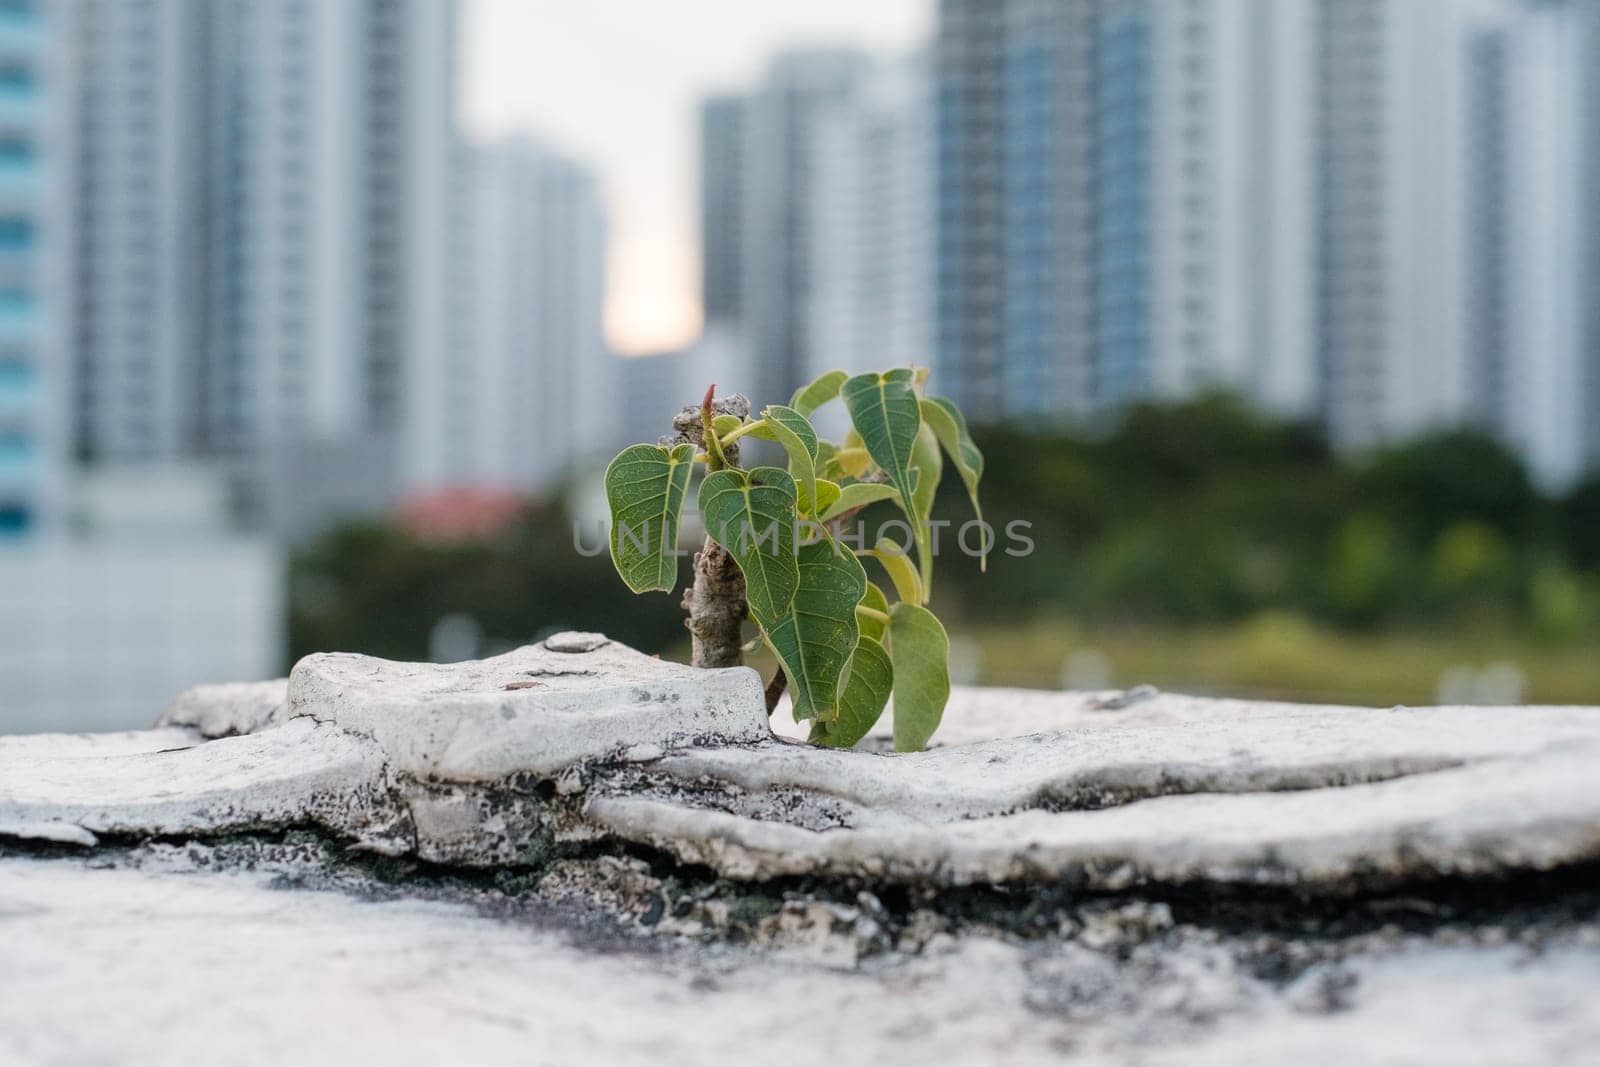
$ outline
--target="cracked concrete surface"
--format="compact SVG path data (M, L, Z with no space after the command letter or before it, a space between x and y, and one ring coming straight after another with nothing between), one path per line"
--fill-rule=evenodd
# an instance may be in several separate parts
M774 737L766 725L758 677L747 668L705 672L647 657L596 635L571 634L488 660L454 665L396 664L356 655L312 655L298 665L286 686L210 687L180 697L149 738L58 743L0 741L0 818L17 835L214 833L311 823L384 854L412 853L433 862L486 866L535 861L561 841L620 839L745 881L816 875L952 886L1018 882L1113 890L1144 884L1280 885L1308 892L1345 893L1437 877L1548 869L1600 858L1600 713L1580 708L1340 708L1240 702L1151 694L1123 706L1106 695L958 691L945 744L923 754L820 750Z
M1357 709L1207 700L1156 693L1066 694L958 689L937 748L914 755L812 749L771 733L754 671L690 671L590 634L565 634L487 661L436 667L341 655L309 656L285 682L203 688L180 696L149 732L0 739L0 1059L24 1063L205 1058L330 1061L374 1054L417 1063L464 1051L553 1062L717 1062L767 1053L791 1062L1074 1060L1082 1062L1568 1062L1600 1037L1592 1002L1600 989L1600 708ZM218 985L232 989L224 1020L183 1021L194 1000ZM100 1028L71 1027L66 1010L110 1021ZM794 1004L830 1026L795 1029Z

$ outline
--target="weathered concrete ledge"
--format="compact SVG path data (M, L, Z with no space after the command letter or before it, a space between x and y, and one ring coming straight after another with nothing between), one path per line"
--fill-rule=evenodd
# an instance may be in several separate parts
M566 634L492 659L455 665L401 664L341 653L307 657L285 683L200 688L179 697L150 733L88 738L0 738L0 834L89 845L98 834L184 838L311 824L367 850L468 866L538 863L564 842L608 840L647 847L745 882L804 876L925 885L1057 884L1108 891L1149 884L1263 885L1340 894L1433 879L1550 870L1600 859L1600 710L1577 708L1342 708L1209 700L1181 696L958 691L947 716L949 744L915 755L813 749L772 735L752 670L700 671L645 656L595 634Z
M1600 1041L1600 888L1600 708L1339 708L1208 700L1139 691L1085 695L958 689L936 749L916 755L818 750L771 733L754 671L691 671L589 634L565 634L490 660L435 667L344 655L310 656L281 682L199 688L181 696L148 732L0 737L0 1062L163 1062L175 1057L243 1062L437 1062L439 1057L704 1064L774 1056L795 1063L1120 1063L1577 1062ZM793 1004L828 1026L795 1028Z

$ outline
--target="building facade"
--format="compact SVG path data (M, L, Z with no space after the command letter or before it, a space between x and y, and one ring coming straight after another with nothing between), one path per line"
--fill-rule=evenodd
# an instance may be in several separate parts
M811 193L809 241L813 259L813 280L809 300L808 352L803 377L808 380L833 368L859 373L891 366L932 365L933 279L933 108L927 58L919 54L877 63L853 91L819 113L812 148L817 163Z
M207 107L214 9L202 0L173 0L137 5L104 0L86 0L49 5L72 78L60 85L60 162L71 171L64 252L70 258L68 304L74 455L81 462L159 462L200 454L206 447L206 398L210 373L208 301L201 297L211 272L207 239L212 205L210 155L214 132Z
M1600 465L1600 419L1593 416L1600 411L1600 300L1588 299L1585 304L1582 324L1584 423L1584 464L1590 469ZM1583 189L1600 189L1600 64L1591 59L1582 65L1577 103L1581 136L1578 148L1580 177ZM1595 209L1592 204L1581 221L1582 258L1578 276L1584 292L1590 294L1600 291L1600 210ZM1586 57L1600 56L1600 4L1592 0L1581 0L1575 15L1577 24L1575 34Z
M1597 42L1585 39L1585 16L1592 16L1592 6L1576 3L1525 4L1511 0L1483 0L1468 28L1468 173L1472 224L1467 261L1470 401L1473 418L1518 449L1542 484L1561 487L1581 477L1592 460L1586 440L1594 409L1587 376L1596 356L1585 315L1593 292L1589 267L1597 206L1586 190L1584 97Z
M63 64L54 12L32 2L0 3L0 543L30 538L61 519L65 454L69 445L64 392L61 301L63 222L61 184L69 178L59 155L57 132L62 87L58 76Z
M734 93L709 96L701 102L699 113L699 151L701 254L701 292L704 323L708 328L736 326L742 317L744 261L745 145L749 106L746 96Z
M1569 483L1594 456L1600 322L1581 295L1599 274L1594 199L1579 194L1598 169L1600 5L1581 0L942 0L936 53L937 175L937 343L940 376L975 417L1101 419L1143 398L1177 398L1220 385L1283 414L1316 414L1337 444L1358 449L1441 425L1478 422L1515 444L1546 484Z
M471 247L469 297L463 304L473 332L436 396L442 441L429 479L433 484L471 485L542 494L558 487L575 459L610 447L615 436L616 372L601 332L605 220L596 179L577 162L529 137L521 136L471 148L469 181Z
M740 358L719 376L725 390L744 392L758 404L785 400L804 380L811 358L811 301L817 274L813 260L813 189L823 166L815 155L819 119L855 92L870 68L865 55L849 49L809 48L780 52L755 88L736 97L717 96L704 104L701 123L703 302L709 324L721 335L738 334Z
M214 198L215 320L212 349L220 354L213 437L258 485L295 480L342 449L362 455L366 479L403 485L425 480L443 442L429 406L447 377L453 268L451 198L456 178L454 12L447 0L366 0L350 4L318 4L297 0L236 0L216 14L217 99L222 100Z
M441 443L429 408L451 346L455 135L454 5L448 0L360 0L332 5L298 0L86 0L54 6L72 69L63 122L73 180L69 205L72 414L77 459L87 463L161 463L197 458L227 466L236 476L241 520L252 526L278 527L272 511L288 483L348 467L336 454L359 455L360 483L347 486L352 499L372 498L425 478Z
M1320 1L1317 12L1319 126L1318 336L1322 415L1336 442L1358 448L1439 426L1467 423L1492 431L1520 453L1539 482L1555 489L1575 481L1593 461L1586 441L1595 399L1587 390L1597 342L1586 321L1597 207L1586 193L1584 145L1594 118L1583 102L1594 81L1593 5L1580 0L1470 0L1437 6L1391 0Z
M1172 4L1141 0L1008 0L1004 4L948 0L942 6L938 51L938 348L941 368L975 416L1097 418L1141 398L1182 396L1213 385L1241 388L1279 409L1302 410L1310 404L1309 246L1303 234L1312 186L1306 39L1307 3L1210 0Z
M942 385L975 421L988 421L1003 415L1001 391L1004 310L1008 281L1004 226L1006 203L1003 158L1006 4L985 0L940 0L938 30L934 48L936 145L936 281L935 372Z
M1466 4L1413 4L1377 0L1321 1L1317 14L1318 54L1318 335L1322 417L1336 443L1358 448L1470 417L1466 274L1440 265L1464 263L1469 222L1467 108L1469 40Z
M196 684L272 679L284 673L287 567L281 550L259 539L165 536L158 541L125 539L106 542L50 537L0 552L0 642L0 733L145 729L176 694ZM95 668L84 667L84 648L95 649Z

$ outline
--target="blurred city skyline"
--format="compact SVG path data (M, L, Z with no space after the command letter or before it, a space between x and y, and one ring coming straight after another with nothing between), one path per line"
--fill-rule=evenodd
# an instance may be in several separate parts
M621 355L640 355L680 348L695 340L701 325L695 124L700 97L754 80L779 50L807 44L844 44L880 52L901 52L925 43L932 35L937 0L815 0L802 4L755 0L683 0L670 4L641 4L633 0L605 0L575 5L553 0L465 0L462 9L462 116L468 132L484 137L527 131L550 139L594 168L608 204L610 227L606 338Z
M772 404L821 371L921 364L983 431L1049 445L1056 433L1112 438L1145 403L1179 412L1218 391L1238 395L1274 425L1306 427L1309 463L1338 450L1326 485L1362 484L1367 458L1416 441L1428 467L1469 441L1506 460L1509 508L1585 515L1600 444L1600 36L1600 0L888 0L783 5L697 0L671 5L460 0L0 0L0 583L0 699L37 715L121 715L187 683L275 672L290 604L318 604L318 587L287 587L290 553L367 526L479 535L536 507L591 512L597 467L622 443L654 439L709 383ZM1497 512L1495 531L1458 530L1446 558L1534 559L1538 545ZM1337 580L1385 582L1388 535L1370 524L1341 534L1356 560ZM65 668L87 632L119 671L85 687ZM1584 619L1586 578L1564 571L1537 587ZM1269 481L1248 464L1226 475L1246 495ZM1443 552L1427 528L1393 560Z

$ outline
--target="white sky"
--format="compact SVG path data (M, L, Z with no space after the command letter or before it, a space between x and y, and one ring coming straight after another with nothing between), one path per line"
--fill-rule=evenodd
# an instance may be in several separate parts
M611 226L606 324L608 337L618 350L632 353L676 347L692 339L699 329L695 105L705 91L744 85L759 74L771 52L786 44L838 41L888 49L906 48L921 41L932 26L932 0L464 0L462 26L462 104L468 131L482 136L524 130L540 135L593 166L602 183Z

